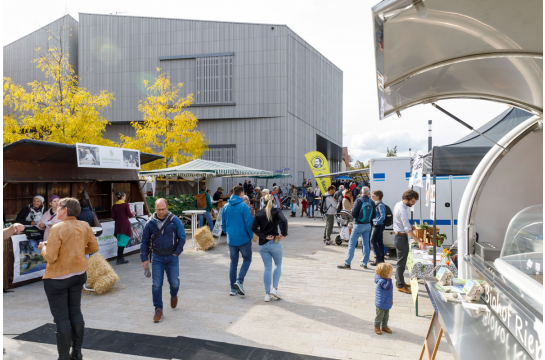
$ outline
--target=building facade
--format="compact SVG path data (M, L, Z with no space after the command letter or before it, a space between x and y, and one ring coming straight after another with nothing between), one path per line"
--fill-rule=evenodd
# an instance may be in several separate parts
M203 159L231 162L246 166L273 171L288 168L293 177L287 182L300 184L303 178L313 177L304 157L305 153L315 150L320 151L329 159L331 172L340 171L342 156L342 114L343 72L285 25L236 23L93 14L80 14L77 26L72 26L71 46L70 61L76 64L81 86L94 93L105 90L114 94L115 102L102 113L111 124L107 129L106 137L118 142L120 134L130 135L135 134L130 122L143 120L137 104L147 96L143 80L153 83L158 69L169 74L173 84L183 83L179 94L184 97L192 93L194 104L188 108L199 120L197 128L210 142L209 150L204 154ZM25 84L25 75L15 76L16 71L23 75L26 67L31 68L32 53L29 46L38 42L35 33L4 47L4 75ZM68 16L58 21L68 18L73 25L76 21Z

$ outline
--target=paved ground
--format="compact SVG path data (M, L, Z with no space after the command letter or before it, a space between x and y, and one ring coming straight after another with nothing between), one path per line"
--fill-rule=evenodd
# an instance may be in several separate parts
M283 240L283 269L279 287L283 300L264 303L263 268L257 244L253 245L253 261L245 281L246 297L229 297L228 269L229 265L228 250L224 236L219 246L207 252L195 251L188 246L180 258L181 287L178 308L173 310L168 305L168 287L164 287L165 319L157 325L152 322L153 310L150 279L144 277L138 255L129 256L129 265L114 266L121 279L112 291L103 295L83 294L82 307L87 326L94 328L166 336L184 336L340 359L418 359L433 309L422 284L420 288L420 315L428 315L416 317L411 296L394 291L394 307L390 313L390 324L393 334L376 335L373 330L375 285L373 270L363 270L358 265L362 252L358 246L352 270L340 270L335 267L345 259L347 246L326 246L322 244L323 221L299 218L290 222L289 237ZM56 359L56 346L12 340L15 335L34 329L52 321L42 283L39 282L16 289L14 293L4 293L3 341L6 348L5 359ZM140 359L144 358L83 349L85 359ZM453 359L444 338L436 359ZM386 260L394 264L394 258Z

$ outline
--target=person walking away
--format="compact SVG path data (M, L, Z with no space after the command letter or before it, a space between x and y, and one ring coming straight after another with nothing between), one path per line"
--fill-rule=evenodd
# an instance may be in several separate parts
M371 238L371 243L373 247L375 255L375 262L370 263L370 265L375 266L380 263L384 263L385 249L383 242L383 233L385 228L384 223L385 218L386 220L386 208L382 201L383 196L383 192L379 190L372 191L372 200L374 201L376 210L375 212L376 216L373 220L374 227Z
M198 214L199 228L201 228L204 224L204 219L205 217L211 232L213 229L213 223L211 214L212 208L212 202L210 197L207 193L206 189L206 185L201 185L201 190L198 195L194 196L194 206L199 210L203 210L206 212L202 214Z
M374 320L374 329L376 334L380 335L384 332L391 334L392 332L388 326L389 312L393 305L393 286L392 281L393 269L392 265L383 262L383 263L378 264L375 276L376 289L375 296L376 316Z
M308 211L308 202L304 196L301 202L302 206L302 212L301 217L305 216L303 215L306 214L308 218L309 216L310 218Z
M87 260L85 255L97 252L99 248L97 241L90 226L85 222L75 219L80 212L80 204L76 198L62 198L58 203L56 216L61 222L56 224L50 229L47 244L40 242L38 246L44 259L47 263L43 278L43 284L50 310L56 325L56 336L59 359L65 360L72 359L82 359L82 347L85 323L81 310L81 301L83 286L87 280Z
M228 203L224 208L222 216L222 229L227 235L227 242L229 246L230 258L230 282L231 288L230 295L234 296L238 294L245 295L245 291L243 287L243 282L252 260L252 245L251 240L253 236L252 227L253 220L250 211L242 199L244 188L237 185L234 189L234 193L231 197ZM242 256L243 262L237 277L237 272L239 257L239 252Z
M47 242L49 232L52 226L62 221L58 219L57 214L58 201L60 200L60 197L56 195L52 195L49 200L50 209L46 211L40 219L38 224L38 228L45 231L43 237L43 242Z
M299 199L297 193L297 189L296 191L295 185L291 185L291 196L290 203L291 217L296 217L297 206L299 206Z
M355 201L352 211L352 215L354 218L354 224L348 246L347 256L344 263L336 267L343 269L351 269L351 262L353 259L356 245L360 236L362 237L362 251L363 257L361 266L366 270L370 251L370 237L372 217L374 204L370 198L369 199L370 192L369 188L365 187L362 189L363 196Z
M245 195L248 194L248 180L245 180L243 187L244 189L244 193Z
M326 222L324 230L324 243L327 245L332 245L331 236L335 220L334 217L336 213L337 206L337 202L335 200L333 196L335 192L335 186L331 185L327 188L327 192L322 199L323 205L322 205L325 212Z
M33 199L32 203L20 210L16 218L16 222L25 225L30 225L34 226L38 224L44 212L44 203L45 199L40 195L36 195Z
M259 205L259 210L265 209L266 205L264 198L266 195L270 194L270 190L266 189L263 189L261 192L260 204ZM274 207L274 204L273 205Z
M88 203L85 199L79 199L81 210L80 214L76 217L78 220L87 222L91 227L95 227L94 217L95 219L96 214L90 207Z
M259 211L256 215L252 224L252 231L259 237L259 251L263 261L265 269L264 274L265 302L269 302L271 298L280 299L280 294L278 290L279 280L281 275L282 255L282 247L280 241L287 235L288 222L281 210L273 208L274 197L270 194L265 197L267 204L265 209ZM283 223L281 235L278 231L279 223ZM272 272L272 265L273 259L275 265L274 272ZM272 290L271 287L271 271L272 273Z
M320 200L321 200L321 191L318 184L314 190L315 199L314 201L315 209L318 213L319 209L318 208Z
M347 189L343 190L342 206L342 210L350 211L351 212L353 208L353 200L351 192Z
M114 235L117 239L118 251L116 264L119 265L128 263L129 261L124 259L123 253L132 235L131 225L129 219L135 216L136 213L130 211L129 204L125 202L126 198L126 194L123 192L117 192L116 194L118 201L113 205L111 213L112 217L115 221L114 228Z
M342 202L343 196L344 185L340 185L338 190L335 192L333 196L337 202Z
M162 290L165 272L170 286L171 303L171 308L176 308L178 301L178 293L180 284L179 275L179 257L183 250L184 245L186 241L186 235L185 230L181 221L177 216L168 211L168 202L163 198L158 198L155 203L155 212L148 221L144 227L140 252L141 259L144 270L148 270L150 259L152 270L152 296L154 308L155 309L153 319L156 324L164 319L162 295Z
M312 187L309 187L307 192L306 197L308 203L309 209L308 213L308 217L314 218L315 199L315 195L313 190Z
M408 254L410 250L408 236L411 236L412 239L419 244L420 249L425 249L425 244L413 233L414 228L409 221L408 211L410 211L410 207L414 206L419 197L418 191L408 190L402 194L402 200L395 205L393 213L394 244L396 248L397 258L397 265L395 273L397 290L404 293L411 294L411 291L407 288L411 286L405 283L404 279L404 275Z
M304 199L306 197L307 189L306 191L307 185L307 181L305 178L302 183L302 195Z

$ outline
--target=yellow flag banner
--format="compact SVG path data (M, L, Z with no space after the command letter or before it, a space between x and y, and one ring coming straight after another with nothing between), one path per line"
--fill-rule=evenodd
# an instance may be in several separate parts
M314 177L321 175L330 173L329 166L328 162L325 156L321 153L317 151L312 151L304 155L313 173ZM322 178L316 178L317 183L323 195L326 193L326 189L331 185L331 179L327 177Z

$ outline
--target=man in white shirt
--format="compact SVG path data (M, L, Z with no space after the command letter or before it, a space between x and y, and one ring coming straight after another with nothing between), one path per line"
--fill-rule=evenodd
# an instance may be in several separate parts
M403 193L402 200L395 205L393 213L394 244L396 248L397 258L397 267L395 272L396 284L398 291L411 294L411 291L406 287L410 287L410 285L405 283L404 278L404 273L407 261L408 254L410 250L408 236L418 243L421 249L425 249L425 244L413 234L414 227L410 224L408 212L412 206L414 206L416 202L419 198L419 194L413 190L408 190Z

